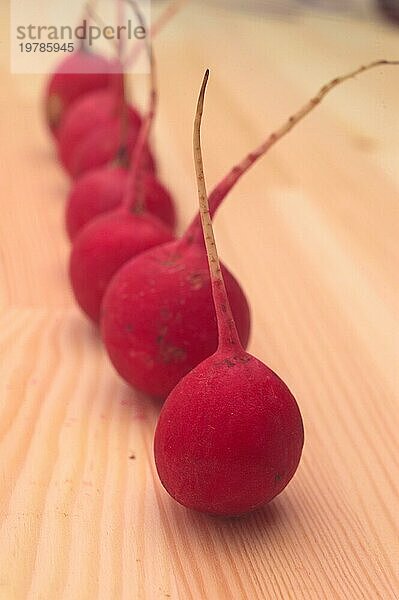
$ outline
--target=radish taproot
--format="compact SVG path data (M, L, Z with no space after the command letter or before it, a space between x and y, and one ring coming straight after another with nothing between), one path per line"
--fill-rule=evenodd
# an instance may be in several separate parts
M171 496L181 504L191 509L223 516L236 516L253 510L268 502L283 490L293 476L299 464L304 440L302 418L295 399L283 381L270 369L255 357L245 351L240 341L232 313L216 248L206 190L200 142L200 131L205 91L209 74L207 70L200 92L194 130L194 149L201 220L209 267L215 313L218 327L218 346L216 352L183 378L168 397L161 411L154 438L154 451L157 470L162 483Z
M143 166L142 168L143 152L146 147L154 116L157 98L155 79L155 66L152 56L152 49L148 48L151 60L151 91L148 115L142 124L135 149L128 180L125 188L123 201L120 207L97 217L81 229L74 241L70 258L69 274L75 298L85 314L95 322L99 321L101 303L105 291L112 277L126 261L150 248L170 241L173 237L172 230L145 209L145 194L142 186Z
M217 323L212 307L212 294L199 217L197 216L181 239L153 248L125 264L113 279L104 297L102 308L101 327L103 340L110 358L117 372L131 385L152 396L165 398L180 380L199 363L217 350ZM266 141L237 164L215 188L208 199L212 216L233 187L248 169L313 109L331 89L340 83L372 67L387 64L397 64L392 61L378 61L335 79L321 89L317 95L289 119L284 125L269 136ZM231 273L222 265L222 270L233 314L241 342L245 349L248 342L250 326L249 308L243 292Z

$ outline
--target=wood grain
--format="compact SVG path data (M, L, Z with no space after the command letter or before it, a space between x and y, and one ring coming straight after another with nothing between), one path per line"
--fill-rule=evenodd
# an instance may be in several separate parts
M251 300L254 326L250 350L282 375L297 397L305 419L306 441L302 463L292 483L271 505L243 519L223 520L189 512L171 500L157 480L152 457L152 437L159 407L124 385L112 370L95 331L74 308L66 277L68 247L63 228L63 206L69 184L57 165L40 116L42 77L8 75L6 67L2 75L1 126L2 133L1 166L0 405L0 598L5 600L102 599L355 599L398 599L398 361L399 355L397 267L398 263L399 121L397 113L399 68L370 73L337 91L241 181L215 219L216 234L223 259L239 277ZM373 58L398 58L397 31L376 23L310 17L279 21L191 7L156 41L162 99L155 135L164 178L177 196L182 229L197 207L190 136L196 97L205 66L211 69L203 133L205 164L209 189L229 167L330 78ZM144 99L146 79L138 76L134 83L137 96Z

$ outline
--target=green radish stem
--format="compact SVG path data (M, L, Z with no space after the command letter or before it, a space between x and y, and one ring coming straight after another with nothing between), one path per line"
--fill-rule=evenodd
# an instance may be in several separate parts
M342 83L364 72L376 67L387 65L399 65L399 61L378 60L360 67L344 75L335 78L321 88L317 94L295 113L279 128L269 135L267 139L259 147L249 154L239 163L230 170L230 171L213 190L209 197L210 213L212 217L224 199L237 182L261 157L265 155L272 146L289 132L308 114L318 105L329 92ZM197 215L189 227L184 237L191 242L200 239L201 235L200 220L200 216Z
M209 267L214 301L217 319L219 344L217 349L222 350L234 347L242 349L228 298L222 273L214 235L208 200L203 164L201 144L201 126L205 94L209 76L209 69L206 69L198 100L194 127L193 144L199 203L199 210Z

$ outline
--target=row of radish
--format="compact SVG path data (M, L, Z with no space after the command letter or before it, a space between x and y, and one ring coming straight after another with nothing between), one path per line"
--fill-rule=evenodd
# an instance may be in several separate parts
M281 379L260 361L246 352L250 330L250 312L248 302L238 282L224 265L220 265L212 230L212 217L228 193L244 173L323 99L335 86L368 69L393 62L377 61L333 80L241 162L207 195L201 155L200 130L208 71L201 87L194 128L194 153L198 185L200 211L181 238L176 239L173 232L176 221L174 202L156 175L157 167L150 146L149 138L157 104L155 62L151 45L146 44L151 66L151 87L147 113L144 117L126 101L125 77L115 72L111 63L83 47L68 60L76 62L77 75L66 74L63 65L48 83L47 112L62 164L74 179L66 210L67 231L71 240L70 277L76 299L85 314L100 327L102 339L115 369L129 384L150 395L165 399L155 434L154 453L159 476L167 491L184 506L213 514L234 515L246 513L268 502L283 490L294 474L299 463L304 441L302 419L295 399ZM128 0L141 22L142 17L136 3ZM87 62L97 73L83 74Z

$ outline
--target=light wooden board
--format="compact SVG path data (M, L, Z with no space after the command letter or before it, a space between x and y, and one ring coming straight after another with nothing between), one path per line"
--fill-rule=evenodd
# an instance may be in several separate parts
M169 499L156 477L152 456L152 438L158 407L123 384L111 368L95 332L73 305L66 274L68 247L63 228L63 206L69 183L58 167L40 117L41 77L9 75L3 54L0 169L1 208L0 365L1 406L0 425L0 596L1 600L182 599L388 599L399 598L398 569L398 335L399 67L372 72L338 90L242 181L220 211L215 224L221 255L243 284L251 300L254 326L250 350L282 375L298 399L304 417L306 438L302 463L291 485L268 507L243 519L223 520L189 512ZM177 197L182 229L197 207L190 135L196 97L204 68L211 67L203 136L209 187L237 160L331 77L374 58L399 58L398 31L376 23L316 18L265 21L253 16L190 8L156 41L162 98L155 139L164 178ZM146 80L140 76L134 83L139 97L144 98Z

